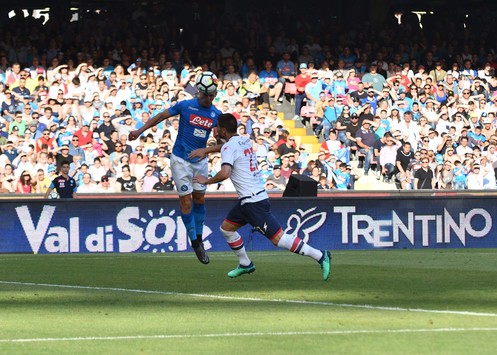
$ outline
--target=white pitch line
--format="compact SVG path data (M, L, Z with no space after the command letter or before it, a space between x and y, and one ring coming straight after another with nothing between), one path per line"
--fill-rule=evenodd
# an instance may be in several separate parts
M404 333L415 333L472 332L496 332L497 328L435 328L431 329L396 329L374 330L352 330L318 331L309 331L269 332L235 333L200 334L142 335L114 336L88 337L72 337L50 338L38 338L0 339L0 343L20 343L43 342L83 341L98 341L121 340L159 339L173 339L196 338L218 338L239 337L290 336L313 335L343 335L366 334L381 334Z
M35 257L46 256L54 257L54 260L76 260L85 259L91 261L91 260L104 259L143 258L169 258L178 259L195 257L193 252L167 252L165 253L137 253L128 255L122 254L116 255L108 254L104 255L88 254L84 255L78 254L39 254ZM289 256L287 255L294 256L291 254L287 254L283 252L269 252L257 254L259 257ZM26 258L21 256L4 256L0 258L0 262L5 261L26 260ZM217 252L216 258L233 258L233 254L230 252ZM26 254L26 256L33 256L36 254Z
M497 313L491 313L464 311L438 310L423 309L380 306L352 304L318 301L290 300L288 299L269 299L249 297L226 296L220 295L189 293L170 291L165 291L147 290L107 287L68 285L37 283L24 282L4 281L0 280L0 284L56 288L79 289L85 290L102 291L122 292L144 294L167 295L187 297L193 297L237 301L260 302L268 302L307 305L316 305L336 307L358 308L362 309L379 310L405 312L412 312L459 315L466 316L489 317L497 317Z

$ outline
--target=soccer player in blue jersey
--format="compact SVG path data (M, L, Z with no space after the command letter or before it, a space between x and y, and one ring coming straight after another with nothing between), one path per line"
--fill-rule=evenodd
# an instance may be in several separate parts
M260 177L256 156L252 148L252 144L248 136L241 136L237 134L237 120L232 114L220 114L217 129L220 137L227 141L222 147L221 151L222 161L221 169L215 176L208 178L204 175L198 175L193 178L193 182L205 185L217 183L230 177L239 197L238 202L230 211L220 227L220 231L235 254L239 259L239 266L227 273L232 278L254 272L256 268L248 256L244 246L243 239L237 231L240 227L249 224L266 237L275 245L281 248L285 248L296 254L308 256L317 261L321 265L323 279L328 280L330 272L330 263L331 255L329 251L315 249L296 236L285 233L271 211L268 196Z
M75 194L76 187L77 185L75 179L69 176L69 171L70 165L69 161L66 160L61 162L60 169L60 175L53 179L45 194L45 198L48 198L53 190L56 190L60 198L73 198Z
M194 175L207 175L208 169L208 162L201 148L205 148L211 131L217 124L217 117L221 112L216 108L212 104L217 92L217 85L212 85L207 88L197 85L199 93L197 98L181 101L151 118L140 128L129 133L129 140L135 140L146 130L173 116L180 115L178 134L171 154L171 172L176 185L180 200L181 217L185 226L187 233L197 257L201 263L208 264L209 258L205 251L202 240L203 226L206 212L205 207L205 194L206 186L192 181ZM202 153L191 153L198 150Z

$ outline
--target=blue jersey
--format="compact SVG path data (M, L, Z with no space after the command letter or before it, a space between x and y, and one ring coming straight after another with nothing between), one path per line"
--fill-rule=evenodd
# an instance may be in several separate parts
M76 188L77 185L75 180L71 177L67 179L60 175L53 180L50 186L50 188L55 189L61 198L71 198L73 197L73 193Z
M218 115L222 113L214 105L208 108L202 107L199 103L197 98L181 101L167 109L172 116L180 115L178 134L173 149L172 153L177 156L185 160L189 160L188 156L193 150L206 147L209 135L213 127L217 126ZM197 160L190 160L193 162Z

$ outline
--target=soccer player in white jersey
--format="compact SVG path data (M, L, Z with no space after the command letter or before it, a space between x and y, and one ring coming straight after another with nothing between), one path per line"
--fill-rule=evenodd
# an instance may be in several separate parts
M196 84L199 91L198 97L188 100L181 101L156 115L147 121L142 127L129 133L129 140L135 140L146 130L173 116L180 115L178 134L171 154L171 172L179 195L182 220L184 224L193 249L201 263L208 264L209 258L205 251L202 240L203 228L206 213L205 206L205 194L206 186L191 181L195 175L202 174L207 175L208 167L208 162L203 153L191 153L194 151L203 152L202 148L206 147L211 130L217 125L217 117L221 112L212 104L217 92L217 86L213 85L209 88L204 90ZM218 80L212 73L211 78Z
M243 239L237 231L240 227L249 224L266 237L276 246L287 249L294 253L311 257L321 265L323 279L328 280L330 272L330 265L331 253L326 250L322 251L314 248L304 242L297 236L293 236L285 233L271 211L267 192L262 184L255 154L252 148L252 144L248 136L241 136L237 134L237 122L235 117L230 113L218 115L218 135L227 141L221 148L222 164L221 169L215 176L208 178L203 175L198 175L193 178L194 182L205 185L217 183L230 177L239 197L238 202L227 215L220 228L222 234L231 248L239 259L239 264L235 269L228 272L228 276L232 278L256 271L255 267L248 256L244 246Z

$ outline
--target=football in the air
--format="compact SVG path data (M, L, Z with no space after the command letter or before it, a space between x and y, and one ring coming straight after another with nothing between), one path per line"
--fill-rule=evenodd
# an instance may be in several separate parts
M218 80L217 76L213 73L209 71L205 71L197 77L196 82L196 86L199 91L203 93L213 93L217 91L217 86Z

